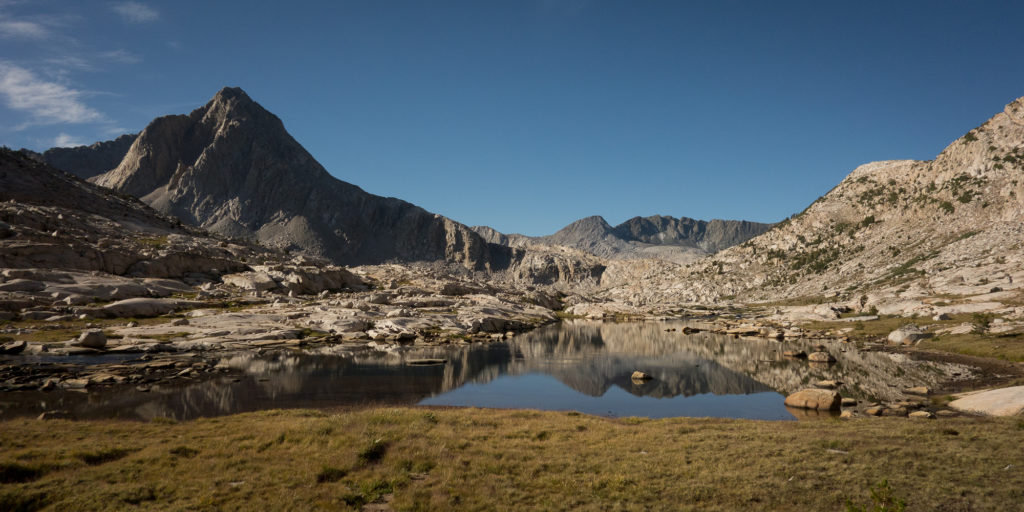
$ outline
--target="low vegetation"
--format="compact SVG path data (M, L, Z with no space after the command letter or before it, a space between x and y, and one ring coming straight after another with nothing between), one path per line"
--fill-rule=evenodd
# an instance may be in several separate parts
M961 418L931 421L888 418L783 422L680 418L655 420L637 418L609 419L572 413L504 410L398 408L361 410L336 414L302 410L260 412L186 422L61 421L11 420L0 425L1 510L120 510L132 507L149 510L187 510L238 507L262 510L358 509L368 503L387 498L395 510L503 509L644 510L870 510L877 502L906 503L909 510L1003 510L1024 500L1024 451L1005 449L1018 444L1023 433L1019 420Z

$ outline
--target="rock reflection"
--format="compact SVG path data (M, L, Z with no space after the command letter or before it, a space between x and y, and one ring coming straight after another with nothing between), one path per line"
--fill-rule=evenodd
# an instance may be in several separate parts
M72 417L173 418L178 420L271 408L347 406L365 404L410 404L457 389L469 383L483 386L501 377L546 374L586 397L605 397L615 387L638 399L725 395L779 396L807 387L820 380L842 380L842 396L874 400L896 400L903 388L919 385L933 386L951 372L950 366L910 360L904 356L875 352L862 352L838 342L824 347L838 360L835 364L820 366L782 356L783 349L813 351L818 342L741 339L707 333L681 334L682 322L606 323L591 321L573 321L551 326L502 342L461 347L368 347L360 345L339 345L303 351L291 349L266 354L240 353L225 356L218 364L235 370L229 376L198 382L182 380L154 386L148 394L133 389L99 389L88 393L51 392L8 393L2 416L37 414L42 411L64 410ZM446 364L434 366L409 365L410 359L433 358L448 360ZM653 381L635 384L629 377L635 369L652 374ZM530 397L542 409L544 396Z

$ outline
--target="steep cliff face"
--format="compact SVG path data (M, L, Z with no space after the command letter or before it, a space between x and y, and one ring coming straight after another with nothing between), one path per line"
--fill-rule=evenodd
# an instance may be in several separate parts
M87 179L106 172L117 167L127 153L136 137L136 134L126 134L109 141L97 142L89 146L65 147L52 148L42 153L38 153L22 150L34 158L55 168L82 178Z
M154 120L135 140L118 167L93 179L95 183L138 197L161 212L225 235L255 239L268 246L301 250L343 264L364 264L391 261L449 261L476 270L501 270L511 262L511 251L506 247L491 245L467 227L399 199L376 196L331 176L285 129L281 121L237 88L225 88L204 106L187 115L166 116Z

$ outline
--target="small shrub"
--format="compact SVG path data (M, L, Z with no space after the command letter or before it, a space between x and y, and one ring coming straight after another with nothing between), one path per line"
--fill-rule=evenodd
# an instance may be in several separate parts
M122 448L114 448L112 449L102 450L95 452L86 452L76 454L77 459L78 458L88 465L99 465L107 462L111 462L122 458L131 452L130 451Z
M324 466L317 475L316 479L317 483L327 483L339 481L347 475L347 471L339 468Z
M384 456L389 446L388 442L378 438L374 440L361 450L357 455L358 459L365 464L377 462Z
M854 504L851 500L847 500L846 505L847 512L904 512L906 509L906 503L893 495L893 490L887 480L884 480L878 484L872 486L870 493L872 504L867 506L861 506Z
M948 201L943 201L939 203L939 208L947 213L947 214L951 214L955 211L955 207Z
M187 458L191 458L197 455L200 451L184 446L179 446L171 449L169 452L172 455L179 457Z
M40 468L28 466L16 463L5 463L0 465L0 483L6 484L13 483L19 483L28 482L40 478L45 472Z

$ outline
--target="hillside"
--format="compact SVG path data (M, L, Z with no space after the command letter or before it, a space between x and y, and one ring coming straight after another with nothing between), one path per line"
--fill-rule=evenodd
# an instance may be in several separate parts
M263 253L260 249L232 244L213 239L200 230L183 225L176 219L164 216L137 200L82 181L20 152L0 148L0 268L22 268L72 269L154 277L180 277L191 273L216 274L248 268L242 261L254 259Z
M1009 308L1019 300L1017 290L1024 275L1021 265L1024 258L1024 98L1020 98L980 126L950 144L932 161L882 161L859 166L834 188L803 211L764 234L694 264L610 268L606 276L610 287L603 296L629 302L713 302L722 300L759 301L801 298L806 301L845 301L861 309L876 306L891 313L930 313L961 297L971 297L974 305L959 310L985 310L977 303Z

